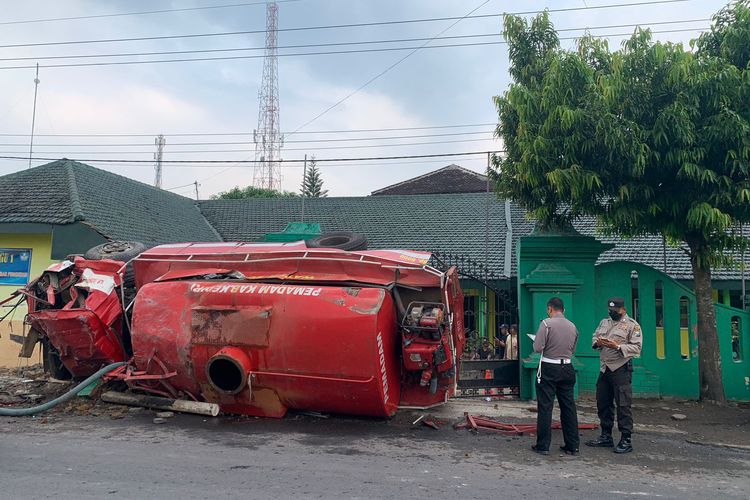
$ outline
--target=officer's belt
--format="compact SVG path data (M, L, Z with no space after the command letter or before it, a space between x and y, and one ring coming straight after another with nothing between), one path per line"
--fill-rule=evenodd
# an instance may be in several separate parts
M555 359L544 357L542 357L541 360L542 362L554 364L570 364L572 360L568 359Z

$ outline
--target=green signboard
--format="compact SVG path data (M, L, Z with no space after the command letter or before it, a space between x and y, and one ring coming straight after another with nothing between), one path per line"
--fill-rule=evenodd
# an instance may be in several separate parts
M27 284L30 278L31 256L31 249L0 248L0 285L23 286Z

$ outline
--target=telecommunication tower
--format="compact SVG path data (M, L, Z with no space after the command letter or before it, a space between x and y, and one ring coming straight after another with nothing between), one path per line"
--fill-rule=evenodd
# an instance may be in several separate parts
M155 187L160 188L162 187L162 159L164 146L166 142L164 135L160 135L155 138L155 143L157 150L154 154L155 166L155 179L154 183Z
M280 131L279 116L277 40L278 10L277 2L271 2L267 4L266 17L266 39L262 80L259 96L258 127L254 130L255 158L253 177L253 186L268 189L281 190L281 174L280 153L284 141Z

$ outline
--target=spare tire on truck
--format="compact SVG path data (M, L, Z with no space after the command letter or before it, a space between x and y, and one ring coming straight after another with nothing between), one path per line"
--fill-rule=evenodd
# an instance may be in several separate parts
M320 236L307 240L306 244L310 248L334 248L349 251L363 250L367 249L367 241L364 235L348 231L334 231L321 234Z
M109 259L119 261L128 262L149 248L143 243L131 241L111 241L92 248L85 252L84 258L90 260L98 260ZM126 269L123 278L123 283L126 288L130 288L135 286L135 274L131 263Z

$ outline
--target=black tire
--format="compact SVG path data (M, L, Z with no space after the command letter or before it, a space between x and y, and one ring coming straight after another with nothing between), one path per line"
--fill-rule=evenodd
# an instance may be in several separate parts
M63 364L60 359L58 351L52 346L50 346L48 341L43 341L42 344L44 369L48 372L51 377L60 380L68 380L72 379L72 375Z
M364 235L348 231L335 231L321 234L320 236L306 241L309 248L334 248L349 251L363 250L367 249L367 241Z
M85 252L84 257L89 260L98 260L109 259L123 262L127 262L144 252L148 247L142 243L138 242L124 241L111 241L92 248ZM123 278L124 285L127 287L135 287L135 276L132 264L127 266Z

